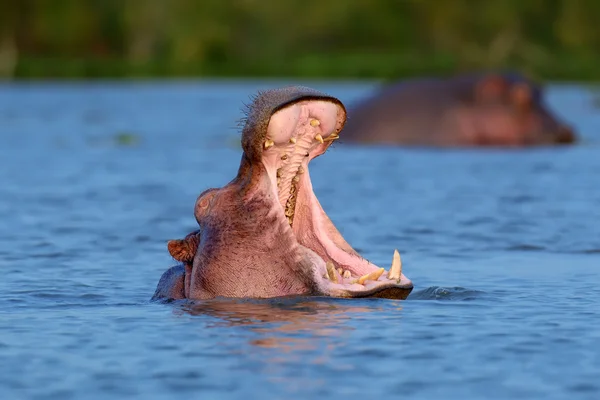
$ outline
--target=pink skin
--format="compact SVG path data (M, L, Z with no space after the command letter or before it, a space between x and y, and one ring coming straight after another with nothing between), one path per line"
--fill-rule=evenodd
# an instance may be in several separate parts
M206 299L219 296L265 298L290 295L321 295L337 297L367 297L406 298L414 286L403 273L399 279L389 279L387 270L376 280L367 280L362 284L356 283L359 277L379 270L380 268L361 257L344 239L323 210L312 189L308 168L309 161L324 153L341 132L346 119L346 111L339 100L307 88L285 88L261 94L250 107L248 119L242 138L244 153L237 177L223 188L209 190L200 195L196 203L195 215L200 227L198 248L192 262L176 271L170 270L162 277L154 299L175 298ZM326 266L327 261L333 264L335 278L331 279ZM344 277L337 270L348 271L351 277Z

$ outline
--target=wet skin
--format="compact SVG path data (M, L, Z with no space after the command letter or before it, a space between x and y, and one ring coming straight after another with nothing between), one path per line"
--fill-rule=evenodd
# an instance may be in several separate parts
M573 130L552 113L544 103L542 88L521 75L514 73L500 74L477 74L461 75L446 79L418 79L401 82L383 89L371 97L360 102L350 109L350 117L344 132L344 142L357 143L411 146L469 147L480 146L515 147L570 144L577 140Z
M337 297L379 297L405 299L413 288L412 282L402 274L399 254L395 252L390 270L386 271L364 259L346 242L322 208L312 189L308 166L310 160L324 153L334 140L340 137L346 120L346 110L338 99L306 87L292 87L261 92L248 107L242 135L242 157L237 176L223 188L205 190L197 199L194 213L200 229L179 240L169 241L168 248L172 256L181 263L167 270L160 280L153 299L208 299L216 297L239 297L266 298L294 295L317 295Z

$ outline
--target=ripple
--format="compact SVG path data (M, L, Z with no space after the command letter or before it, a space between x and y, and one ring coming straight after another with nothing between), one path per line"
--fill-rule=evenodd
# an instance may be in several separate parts
M567 387L567 390L578 393L591 393L600 392L600 387L598 384L587 382L584 382L572 385L571 385Z
M586 249L578 251L573 252L575 253L590 254L600 254L600 248L595 248L591 249Z
M546 250L546 247L537 245L529 244L517 244L506 247L505 250L510 251L532 251L530 252L542 251Z
M434 286L411 293L408 299L413 300L436 300L459 301L471 301L480 299L485 297L486 293L482 291L475 290L458 287L444 287Z

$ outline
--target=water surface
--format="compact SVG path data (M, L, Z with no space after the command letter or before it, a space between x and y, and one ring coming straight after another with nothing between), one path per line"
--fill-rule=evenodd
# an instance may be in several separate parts
M322 204L347 240L372 261L388 267L395 247L403 254L404 270L416 287L407 301L375 299L349 300L298 297L270 300L217 300L196 304L153 304L148 301L162 272L172 263L165 242L194 230L193 206L197 195L206 188L224 185L235 175L240 156L237 127L241 106L256 89L280 86L281 82L66 83L0 84L0 265L4 274L0 284L0 398L10 399L201 398L347 398L353 396L408 396L414 399L449 398L479 398L600 399L600 206L599 115L587 90L571 85L554 85L549 92L549 103L585 136L580 146L513 151L487 150L438 150L337 146L310 164L314 188ZM309 82L349 103L374 90L372 84Z

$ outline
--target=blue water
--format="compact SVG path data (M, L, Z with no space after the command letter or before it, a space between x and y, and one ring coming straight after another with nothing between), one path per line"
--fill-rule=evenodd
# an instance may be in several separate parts
M514 151L488 150L417 150L337 145L310 165L313 184L323 206L348 241L372 261L388 267L395 247L403 254L404 270L416 287L408 300L290 298L267 301L217 300L191 306L149 303L160 275L172 262L166 248L166 240L182 237L196 227L192 211L196 196L205 188L224 185L236 172L240 156L237 127L241 106L255 90L285 84L281 82L211 82L64 84L0 84L0 310L0 399L215 398L222 399L404 397L415 399L599 399L600 391L600 110L594 108L592 91L572 85L554 85L549 92L549 104L582 133L584 140L576 147ZM373 84L303 82L351 102L375 89Z

